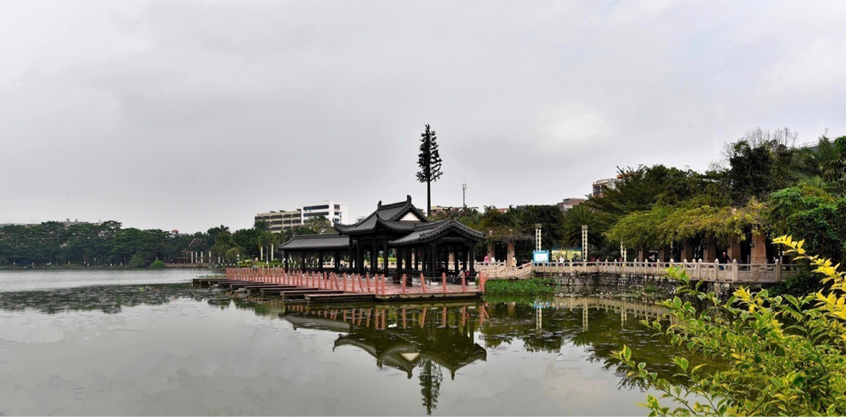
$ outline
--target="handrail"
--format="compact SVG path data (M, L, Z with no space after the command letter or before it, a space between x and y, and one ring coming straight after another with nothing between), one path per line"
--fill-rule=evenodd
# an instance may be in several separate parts
M693 261L689 262L685 260L680 262L670 261L626 261L565 262L561 263L550 262L534 264L534 271L542 273L599 273L636 274L658 276L666 276L670 267L682 268L692 280L719 282L778 282L789 276L794 275L799 272L797 266L792 264L782 264L778 262L770 264L740 264L735 261L728 263Z

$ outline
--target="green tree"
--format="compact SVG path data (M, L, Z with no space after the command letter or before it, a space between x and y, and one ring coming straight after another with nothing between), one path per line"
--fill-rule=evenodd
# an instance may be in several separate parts
M252 228L247 229L240 229L233 233L232 238L235 246L242 248L241 254L244 255L250 259L259 257L260 255L258 243L258 239L261 232L259 230Z
M797 134L786 129L769 132L759 128L748 131L740 140L726 146L723 154L731 166L727 173L731 195L735 204L742 205L752 198L756 198L760 201L766 200L770 193L791 185L793 176L791 169L794 151L792 146Z
M417 181L427 184L427 215L431 215L431 182L436 181L442 176L441 165L442 167L442 161L439 155L436 133L434 130L430 130L430 125L426 123L424 133L421 134L420 152L418 158L418 165L420 170L417 174Z
M237 261L240 254L240 250L237 248L229 248L225 253L225 258L228 263L232 264L236 262Z
M819 140L816 147L802 148L796 155L793 166L796 178L800 179L807 183L819 182L818 187L839 194L846 192L846 136L842 136L832 141L824 134Z
M254 222L254 228L260 231L267 232L271 231L270 230L270 226L269 222L260 220Z
M307 219L302 226L295 228L296 234L300 235L313 234L337 234L337 232L332 225L330 221L321 215Z
M558 206L554 205L529 205L522 212L520 217L521 229L529 232L533 232L536 224L542 224L542 245L547 248L563 246L565 239L565 227L564 229L565 218L564 214Z
M588 225L588 241L589 245L597 247L603 243L603 233L606 229L604 224L593 208L589 205L583 203L576 206L564 213L563 218L563 244L569 246L581 246L582 225Z

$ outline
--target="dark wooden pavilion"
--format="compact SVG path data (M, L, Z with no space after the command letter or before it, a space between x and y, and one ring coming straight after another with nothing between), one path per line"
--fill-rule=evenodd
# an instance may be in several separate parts
M411 197L407 196L406 201L389 204L378 203L376 211L357 223L350 225L334 224L339 235L314 235L298 236L281 246L285 252L286 268L292 253L300 255L301 259L306 259L306 254L317 254L321 270L324 253L334 254L335 269L341 270L339 260L343 257L342 252L346 252L347 262L342 270L356 273L380 273L394 276L397 281L402 274L415 275L423 274L429 278L439 277L443 272L454 277L466 271L471 277L475 275L474 262L474 245L484 239L484 234L468 227L452 218L435 222L428 220L423 213L412 204ZM393 252L397 264L393 267L388 260ZM378 262L381 254L382 262Z

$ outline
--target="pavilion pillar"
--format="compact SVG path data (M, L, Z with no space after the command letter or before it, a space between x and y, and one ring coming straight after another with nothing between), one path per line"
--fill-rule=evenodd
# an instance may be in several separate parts
M348 268L353 271L354 271L353 266L353 260L354 244L352 240L351 239L348 254L348 261L349 263Z
M516 256L515 246L515 242L511 241L513 242L508 242L507 246L507 250L506 265L510 265L511 260Z
M467 245L466 245L461 249L460 253L461 265L461 271L467 271L469 254Z
M732 234L728 238L728 251L727 249L728 262L736 260L742 263L741 254L741 248L738 237Z
M703 257L703 262L713 262L717 257L717 253L716 242L713 237L706 237L705 241Z
M383 247L384 249L383 262L384 260L384 275L387 276L389 275L389 251L388 240L387 235L384 239Z
M470 276L473 277L475 276L474 263L475 253L474 255L475 245L471 243L470 245L469 252L470 252L469 259L469 266Z
M659 257L658 261L663 262L668 262L671 257L670 247L668 246L664 246L660 249L659 253L658 257Z
M688 261L693 261L694 255L693 251L693 247L691 241L688 239L683 242L683 244L682 259Z
M642 249L638 249L638 253L637 258L638 262L643 262L644 260L644 250Z
M285 260L284 264L285 263L284 267L286 272L288 272L290 267L290 251L285 250L287 251L284 252Z
M319 271L323 271L324 265L324 259L323 255L324 253L323 251L319 251L318 254L318 262L319 264L318 269Z
M493 259L494 257L494 251L495 245L493 242L489 242L487 248L487 253L488 259Z
M370 271L375 274L378 270L378 261L377 246L375 240L374 240L371 245L370 258Z
M457 244L456 246L451 247L454 249L451 253L453 257L454 271L454 272L457 276L459 272L459 252Z
M340 270L340 263L341 253L339 250L334 252L334 268L335 272L339 272Z
M762 234L757 234L753 232L751 246L751 264L767 264L766 247L766 236Z
M437 258L438 249L434 242L430 244L430 266L427 276L433 277L437 274L437 270L438 265Z

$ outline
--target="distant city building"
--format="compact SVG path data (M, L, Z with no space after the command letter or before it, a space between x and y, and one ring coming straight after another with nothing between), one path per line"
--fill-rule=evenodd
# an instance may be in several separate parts
M301 208L302 212L302 221L304 222L310 218L314 217L323 216L332 223L349 223L349 203L330 200L325 200L320 202L310 203L305 205Z
M255 222L263 221L269 225L269 232L277 233L288 230L303 224L301 209L290 211L272 211L265 213L260 213L255 216Z
M255 217L256 222L262 221L267 223L271 232L276 233L292 229L303 224L310 218L322 216L333 223L349 222L349 204L345 202L326 200L313 203L308 203L297 209L288 211L282 210L263 213L258 213Z
M564 198L563 201L557 204L559 208L563 211L567 211L580 204L587 200L583 198Z
M605 190L610 189L616 189L616 184L619 180L619 177L615 178L611 178L598 180L593 182L592 189L592 196L602 196Z

